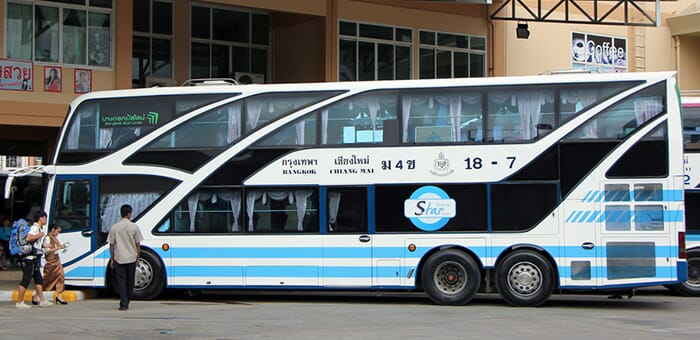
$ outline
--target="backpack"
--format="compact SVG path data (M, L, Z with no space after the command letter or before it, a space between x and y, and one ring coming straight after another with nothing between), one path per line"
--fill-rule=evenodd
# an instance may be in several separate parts
M10 255L15 256L23 257L31 254L33 250L33 246L26 242L26 237L30 230L30 228L26 220L20 219L13 223L11 228L11 232L9 241Z

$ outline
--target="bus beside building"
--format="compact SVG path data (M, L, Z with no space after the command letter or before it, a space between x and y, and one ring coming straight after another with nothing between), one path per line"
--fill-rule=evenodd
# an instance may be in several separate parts
M89 93L73 101L55 152L46 203L51 222L63 225L62 240L72 244L63 258L67 285L99 287L109 286L107 231L119 218L120 205L130 204L144 237L134 293L140 298L155 298L166 288L307 289L330 290L424 290L435 304L467 304L481 288L497 290L507 303L517 306L543 305L554 290L620 290L686 281L681 114L674 73L668 73L584 74L494 78L157 88Z

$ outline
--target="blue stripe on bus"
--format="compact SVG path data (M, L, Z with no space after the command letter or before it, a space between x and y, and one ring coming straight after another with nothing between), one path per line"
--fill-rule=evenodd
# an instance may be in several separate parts
M409 252L406 247L395 247L310 247L226 247L208 248L202 247L172 248L167 252L157 249L157 254L164 258L183 259L211 258L254 259L290 258L303 259L348 259L377 258L420 258L432 248L428 247L419 247L413 252ZM577 246L541 246L554 258L565 257L593 258L598 257L606 258L607 250L606 246L599 246L594 249L587 250ZM490 247L478 246L468 246L464 246L474 253L480 259L497 256L508 247L502 246L494 246ZM655 257L675 257L678 253L678 247L674 245L655 245L654 250ZM700 241L700 234L686 236L686 241ZM96 257L109 257L107 250ZM644 253L639 257L648 257ZM622 247L617 244L616 248Z
M662 212L663 220L657 221L658 222L683 222L684 212L683 210L662 210L664 211L658 210L615 210L607 211L595 210L589 218L585 218L590 215L591 210L573 210L565 222L568 223L581 223L604 222L608 223L631 222L651 222L649 215L650 212ZM572 214L575 217L571 218Z
M700 234L686 234L686 241L694 241L692 242L700 241Z
M65 277L70 278L92 278L95 276L94 274L96 267L88 266L79 266L65 273Z
M600 211L595 210L593 213L586 222L586 223L590 223L594 222L600 213Z
M584 211L583 215L580 217L579 222L584 222L588 216L589 216L591 212L590 210L585 210L587 211Z
M587 199L591 193L591 191L588 191L585 195L581 201L582 202L586 202Z
M346 266L247 266L172 266L173 277L283 277L306 278L322 277L329 278L359 278L372 277L395 278L403 276L414 267L399 266L393 267ZM616 271L617 275L629 274L629 279L660 278L671 278L676 276L678 269L674 266L626 266L624 272ZM71 278L92 278L96 267L82 266L67 272L66 277ZM606 279L612 267L592 266L590 272L591 279L599 278ZM559 266L558 271L562 278L571 278L571 266ZM652 276L636 277L637 269L644 271L652 271L656 274Z
M634 197L634 201L638 202L661 201L678 202L683 200L684 190L661 190L661 195L659 196L657 190L611 190L609 191L605 190L601 191L595 190L587 192L581 201L589 203L605 201L606 202L628 202L632 200L630 197Z
M677 273L677 268L674 266L625 266L625 273L630 273L629 277L619 278L620 279L667 279L676 277ZM598 278L603 279L607 279L611 267L604 267L590 266L590 279L594 279ZM571 267L567 266L560 266L558 269L560 277L563 278L571 279L572 277ZM640 270L651 270L655 272L655 276L635 276L635 272L639 274Z

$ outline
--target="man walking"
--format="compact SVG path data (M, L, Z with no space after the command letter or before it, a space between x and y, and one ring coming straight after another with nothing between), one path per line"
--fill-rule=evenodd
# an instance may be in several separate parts
M117 288L120 298L119 310L124 311L128 310L129 304L135 281L135 269L140 257L140 242L144 239L137 225L131 221L132 213L132 207L129 205L123 205L120 210L122 219L111 227L107 240L110 246L110 268L114 269L113 275L115 275Z

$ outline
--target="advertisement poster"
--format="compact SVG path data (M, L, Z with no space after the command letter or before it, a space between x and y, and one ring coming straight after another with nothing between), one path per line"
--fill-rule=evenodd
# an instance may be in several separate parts
M572 32L572 36L571 59L573 68L591 69L601 72L626 72L628 63L626 39L622 38L602 35L576 32Z
M74 71L74 82L75 80L74 91L76 93L87 93L91 91L92 79L92 71L88 69L84 69L76 68Z
M33 91L33 62L19 61L0 59L0 90Z
M47 92L62 92L62 68L57 66L44 66L44 90Z

